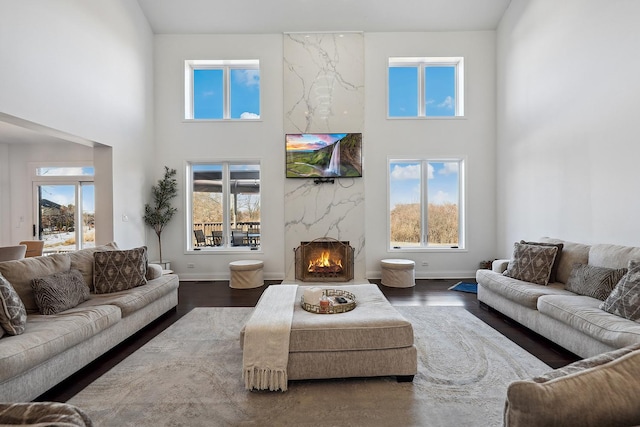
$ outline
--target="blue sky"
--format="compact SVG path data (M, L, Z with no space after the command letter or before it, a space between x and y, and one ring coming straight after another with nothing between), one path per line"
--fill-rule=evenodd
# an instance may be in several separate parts
M42 198L49 200L63 206L67 206L71 204L75 205L75 185L42 185L41 190ZM93 185L82 185L83 195L83 211L89 213L95 213L95 193Z
M421 192L425 191L420 187L422 162L412 161L391 161L390 166L390 203L392 210L395 205L400 204L419 203ZM429 203L439 204L450 203L458 204L459 194L459 188L458 184L459 174L457 162L429 162L427 166L428 189Z
M455 66L435 66L433 67L425 67L425 111L427 116L436 117L455 116ZM419 91L419 67L389 67L389 117L416 117L418 113Z
M222 69L194 69L193 74L194 96L194 119L223 119L223 105L224 95L223 86L224 73ZM236 119L260 118L260 72L256 69L238 69L230 68L230 96L231 118Z

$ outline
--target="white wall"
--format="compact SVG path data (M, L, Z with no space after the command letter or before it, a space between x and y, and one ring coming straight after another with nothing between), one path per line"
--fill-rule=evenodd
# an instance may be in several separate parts
M497 115L498 119L497 176L498 256L510 256L514 240L550 236L587 243L612 243L640 246L640 230L637 219L640 215L640 200L636 195L640 181L637 165L640 156L639 131L640 57L637 53L640 45L640 2L629 0L568 0L560 2L549 0L512 0L497 32L498 80Z
M495 32L429 33L365 34L365 87L364 176L366 204L366 273L369 278L380 277L379 260L396 255L417 260L417 277L473 277L479 261L494 257L495 235L495 177L494 173L495 121ZM285 273L285 251L293 250L283 244L285 222L284 203L283 54L283 35L159 35L155 36L156 104L155 130L157 147L154 179L160 178L163 165L178 169L180 211L163 233L163 253L183 279L228 279L228 261L246 258L247 254L187 253L185 246L185 213L184 198L185 164L186 160L209 160L252 157L262 159L262 249L249 256L265 261L265 278L282 279ZM390 254L387 250L386 234L387 226L387 157L404 155L421 156L461 156L467 161L467 250L461 251ZM466 118L457 120L386 120L387 61L389 56L464 56L466 75ZM183 89L184 59L261 59L262 121L249 123L185 122L183 118ZM150 237L150 250L157 250ZM429 262L429 267L421 267L422 260ZM195 264L194 268L187 268L188 263Z
M28 167L33 163L49 162L52 166L64 162L79 162L90 165L93 161L93 148L77 144L61 142L46 144L9 144L8 157L11 161L8 167L11 178L10 200L12 213L9 222L11 227L9 243L16 244L20 241L33 239L34 195L32 189L33 169Z
M364 163L366 219L367 277L371 278L380 275L379 260L386 258L407 258L416 261L416 277L424 278L445 277L474 277L479 262L494 257L495 233L495 176L494 172L495 128L495 32L439 32L435 33L365 33L365 102ZM467 247L465 251L390 252L387 244L388 216L387 200L388 158L402 156L443 158L460 157L466 161L466 225ZM464 56L465 78L465 117L460 119L388 120L386 106L387 66L389 57L395 56Z
M107 218L115 217L113 236L122 248L145 244L145 227L142 220L144 202L148 199L150 190L150 166L153 162L153 60L153 34L137 3L129 0L114 0L106 2L70 0L37 1L33 0L9 1L0 1L0 55L3 65L0 69L0 112L113 147L113 170L107 174L113 177L114 202L106 204L102 217ZM13 217L32 213L11 211ZM129 222L119 221L123 213L129 217ZM101 215L96 212L97 222Z
M10 180L9 165L9 144L0 143L0 225L0 245L7 246L14 244L10 238L10 227L9 227L11 212Z
M152 171L155 181L163 175L165 165L178 171L179 196L174 205L180 209L162 233L163 257L171 261L171 268L180 274L181 279L223 280L229 277L228 262L240 259L259 259L265 261L264 273L266 279L282 279L284 275L284 144L282 102L283 70L282 35L157 35L155 39L156 101L155 129L157 149L156 153L157 163ZM261 159L261 249L250 253L229 251L224 254L186 253L186 241L185 170L187 161L206 161L244 159ZM243 122L184 122L184 61L192 59L259 59L261 71L261 121ZM155 234L148 229L151 254L157 253ZM187 263L194 264L194 268L187 268Z

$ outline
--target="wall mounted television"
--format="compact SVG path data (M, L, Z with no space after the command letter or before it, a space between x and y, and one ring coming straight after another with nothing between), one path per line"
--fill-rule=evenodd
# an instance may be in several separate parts
M285 134L286 154L286 178L362 177L362 133L307 133L303 134Z

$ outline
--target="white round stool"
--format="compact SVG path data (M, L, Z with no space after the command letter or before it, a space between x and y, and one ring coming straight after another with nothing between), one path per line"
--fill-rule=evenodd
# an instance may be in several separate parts
M259 287L264 285L263 272L263 261L257 260L240 260L238 261L234 261L229 263L230 273L230 280L229 287L237 289L246 289Z
M399 259L381 259L382 275L382 279L381 281L382 285L390 287L405 288L415 286L415 263L413 260Z

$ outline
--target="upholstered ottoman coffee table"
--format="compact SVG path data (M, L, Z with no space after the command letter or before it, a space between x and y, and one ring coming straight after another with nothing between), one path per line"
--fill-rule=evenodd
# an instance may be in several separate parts
M417 358L412 325L388 302L376 284L349 285L327 284L321 288L342 289L355 295L357 304L355 309L344 313L334 314L317 314L305 311L300 304L305 286L298 286L291 327L287 373L289 380L390 376L395 376L399 382L412 381L417 371ZM242 346L244 342L244 328L240 340Z

